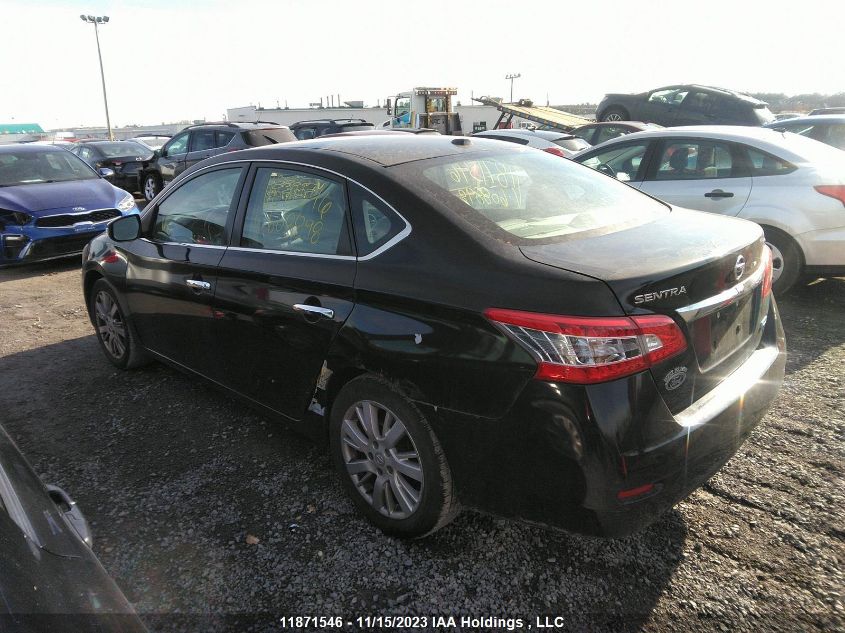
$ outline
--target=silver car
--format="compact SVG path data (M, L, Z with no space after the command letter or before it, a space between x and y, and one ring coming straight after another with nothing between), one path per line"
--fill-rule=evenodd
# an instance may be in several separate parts
M774 290L783 293L802 276L845 276L845 152L797 134L754 127L732 126L695 126L634 133L601 144L578 154L573 160L617 178L642 191L676 206L734 216L754 221L762 226L774 260Z

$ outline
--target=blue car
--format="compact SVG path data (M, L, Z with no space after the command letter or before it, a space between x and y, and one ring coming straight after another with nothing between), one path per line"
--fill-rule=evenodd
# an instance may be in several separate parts
M19 144L0 146L0 266L51 259L81 253L87 242L103 231L111 220L122 216L139 213L132 194L114 186L104 179L110 170L96 171L77 156L57 146Z

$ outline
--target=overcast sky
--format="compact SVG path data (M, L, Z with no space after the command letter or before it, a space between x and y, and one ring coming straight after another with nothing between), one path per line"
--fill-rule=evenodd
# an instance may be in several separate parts
M112 125L153 124L189 119L221 119L229 107L253 104L301 107L331 94L372 104L398 92L420 85L456 86L465 104L472 93L508 97L507 73L518 72L513 95L556 104L598 101L605 92L636 92L672 83L701 83L748 91L835 93L845 91L845 2L803 0L786 12L770 1L732 0L645 2L602 0L513 2L462 0L424 0L237 0L190 2L175 0L0 0L0 123L37 122L45 128L105 124L93 26L81 22L79 14L108 15L111 21L100 30Z

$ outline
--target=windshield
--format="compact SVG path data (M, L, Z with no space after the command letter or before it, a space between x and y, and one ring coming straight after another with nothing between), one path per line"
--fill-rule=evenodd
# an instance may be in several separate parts
M0 186L10 186L51 182L59 182L99 178L98 174L82 160L69 152L63 151L34 151L4 152L0 153Z
M98 143L97 147L104 156L108 158L112 158L130 156L145 156L151 154L150 149L138 143L129 141L124 142L102 143Z
M442 191L449 192L455 204L451 208L483 230L492 225L512 236L529 240L550 238L596 230L645 223L669 211L667 207L627 186L596 172L547 153L530 150L516 150L511 152L479 154L471 157L453 156L440 159L421 171L425 179L421 184L435 187L435 197L442 199ZM419 167L414 162L401 167L410 177Z

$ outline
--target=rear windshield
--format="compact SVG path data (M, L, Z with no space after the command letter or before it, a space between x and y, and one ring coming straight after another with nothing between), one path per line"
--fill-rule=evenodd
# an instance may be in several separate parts
M499 237L511 236L527 240L541 240L591 231L619 228L646 223L670 211L668 207L614 179L549 153L514 148L508 152L450 156L424 162L419 179L420 163L409 163L398 167L410 179L419 181L423 188L435 190L426 198L444 200L442 192L447 192L451 209L487 233L494 226L505 233Z
M374 129L374 125L370 124L357 124L355 125L343 125L339 126L341 131L345 132L354 131L361 131L370 130Z
M97 147L105 157L112 158L130 156L145 156L150 154L150 149L138 143L130 141L125 142L103 143L97 144Z
M271 128L254 130L242 132L243 139L246 144L254 147L293 141L297 140L295 136L287 127L282 128Z

